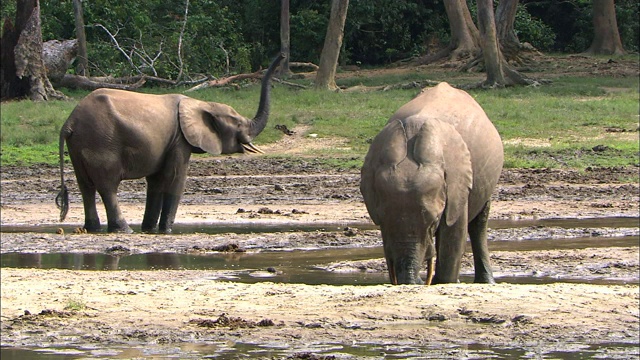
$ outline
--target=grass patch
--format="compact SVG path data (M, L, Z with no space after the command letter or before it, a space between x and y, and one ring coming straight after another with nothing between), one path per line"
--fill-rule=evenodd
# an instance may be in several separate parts
M638 142L638 78L566 77L557 79L551 84L535 88L517 87L491 91L475 90L470 92L485 110L496 126L505 144L505 167L565 167L582 169L591 166L638 166L639 147ZM272 93L271 117L267 129L254 141L258 145L273 143L284 136L274 125L286 125L290 130L301 124L305 125L320 138L342 138L346 143L342 146L311 151L305 156L320 158L329 166L347 169L359 168L373 138L397 109L415 96L420 90L415 89L360 93L356 92L341 93L296 89L276 84ZM57 146L59 129L79 100L86 92L67 93L76 100L43 102L17 101L3 103L1 115L2 137L1 161L3 165L57 164ZM257 109L260 89L258 84L238 89L208 89L188 94L194 98L228 104L247 117L253 117ZM423 70L410 73L395 72L367 77L354 73L353 77L338 80L341 86L363 85L370 86L442 77L442 71L433 77ZM161 93L162 89L152 89L148 92Z
M64 308L64 310L71 311L81 311L87 309L87 306L85 302L80 299L74 298L70 298L67 302Z

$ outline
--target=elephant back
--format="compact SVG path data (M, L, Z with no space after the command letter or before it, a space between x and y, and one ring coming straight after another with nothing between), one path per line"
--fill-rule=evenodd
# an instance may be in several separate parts
M436 119L448 123L454 127L465 142L470 153L473 175L472 191L469 195L469 218L475 217L490 198L493 191L498 182L504 159L502 142L499 133L482 108L475 99L463 90L456 89L445 82L443 82L434 87L423 90L419 95L396 111L390 118L389 123L417 115L420 117Z

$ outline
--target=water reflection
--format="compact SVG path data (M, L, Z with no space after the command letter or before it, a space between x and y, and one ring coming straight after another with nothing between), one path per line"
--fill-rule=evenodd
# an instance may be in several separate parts
M0 357L4 360L63 360L94 358L170 358L191 359L214 358L290 358L292 354L301 353L310 354L310 358L346 358L374 359L385 358L392 359L423 358L434 359L447 358L466 359L495 358L504 359L527 358L579 359L628 358L638 358L638 344L624 343L580 344L541 344L503 346L471 343L458 345L452 344L390 344L359 342L354 342L350 345L337 343L315 344L293 347L289 344L262 344L235 342L212 342L206 343L186 343L170 345L155 344L144 346L111 346L107 348L97 348L93 346L88 348L74 347L40 349L34 348L16 348L4 347L0 348Z
M388 282L386 270L374 268L346 272L328 271L325 264L341 262L354 262L373 259L382 259L384 255L381 247L367 247L365 248L349 248L285 251L220 253L215 252L190 254L178 253L151 253L127 255L63 253L47 254L7 253L0 255L0 267L20 268L60 269L113 271L119 270L211 270L210 280L226 280L249 283L268 281L284 283L324 284L337 285L349 284L356 285L383 284ZM507 241L492 242L492 251L529 251L553 249L575 249L608 246L630 247L638 245L639 236L617 238L599 238L595 237L557 240ZM496 274L498 282L535 284L557 282L567 282L615 284L637 283L638 279L572 278L528 273L515 275L511 274ZM461 274L461 282L473 282L471 277Z

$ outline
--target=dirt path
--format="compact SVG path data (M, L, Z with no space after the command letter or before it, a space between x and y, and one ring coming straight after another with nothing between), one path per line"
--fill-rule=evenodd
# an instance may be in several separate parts
M625 357L637 354L639 348L623 344L638 344L639 319L638 246L602 246L596 248L538 251L493 251L494 271L503 274L550 274L559 278L618 279L633 285L558 284L536 285L499 284L490 286L467 284L428 287L379 285L369 286L337 286L271 283L246 284L212 280L215 273L201 270L123 271L107 272L1 268L2 345L14 346L45 346L134 347L146 344L161 353L181 344L210 344L210 352L219 354L225 346L261 348L265 357L319 357L340 352L356 357L379 357L381 352L439 357L482 356L482 349L506 348L543 354L594 344L620 344L613 350ZM186 193L177 217L177 223L240 224L369 224L358 188L359 171L332 171L313 159L284 160L277 158L244 157L196 160L192 165ZM42 252L106 253L116 245L127 254L153 252L185 253L231 243L250 251L365 246L380 246L378 230L256 233L250 234L183 234L169 235L73 234L73 229L82 223L81 203L72 173L68 174L72 205L67 221L61 227L66 233L2 233L1 252ZM583 173L559 170L505 170L492 205L492 219L598 218L619 216L638 217L638 194L637 169L594 169ZM52 202L59 182L55 167L2 169L2 226L56 224L57 210ZM524 240L538 237L638 235L637 229L597 228L568 229L533 226L520 229L491 229L494 240L506 237ZM133 223L141 221L144 182L124 182L121 191L126 217ZM328 270L386 271L381 259L364 263L324 264ZM462 273L472 271L468 256ZM192 358L201 357L205 352L201 348ZM192 353L183 349L182 358Z

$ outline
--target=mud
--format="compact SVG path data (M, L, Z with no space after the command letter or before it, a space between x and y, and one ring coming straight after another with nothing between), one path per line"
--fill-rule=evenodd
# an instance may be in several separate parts
M264 282L249 284L224 281L225 271L188 270L118 271L113 272L2 268L2 346L26 347L145 347L161 351L172 344L221 344L246 350L248 345L281 349L262 353L272 357L334 356L341 353L348 357L382 357L365 352L346 351L366 343L377 349L408 349L405 355L441 357L469 356L482 357L501 347L542 354L583 346L623 344L614 351L623 357L636 356L639 326L638 245L615 245L620 236L638 236L637 226L589 226L589 220L576 227L536 226L491 229L491 245L498 249L504 240L526 244L543 239L602 237L600 246L491 252L495 273L506 280L496 285L459 284L427 287L378 285L360 286L311 285ZM1 253L101 253L121 256L144 253L173 253L196 254L232 249L253 252L380 247L379 231L370 223L359 190L359 169L334 170L310 158L226 157L192 160L185 195L177 216L178 224L212 227L253 225L278 226L279 231L257 232L189 233L170 235L142 234L86 234L73 231L83 223L81 200L70 167L66 173L72 204L67 221L58 225L54 198L60 182L56 167L2 168L2 225L44 225L60 231L2 233ZM586 170L504 170L493 200L491 220L579 219L625 217L638 218L639 191L636 167ZM134 226L141 221L144 201L144 181L124 181L120 190L125 215ZM385 273L384 261L380 259L313 264L327 271L355 271ZM510 281L510 276L556 276L556 284L517 284ZM466 255L462 273L472 274L471 257ZM301 225L313 225L313 231L300 230ZM619 281L616 285L600 285L611 279ZM577 279L578 283L566 283L566 279Z

